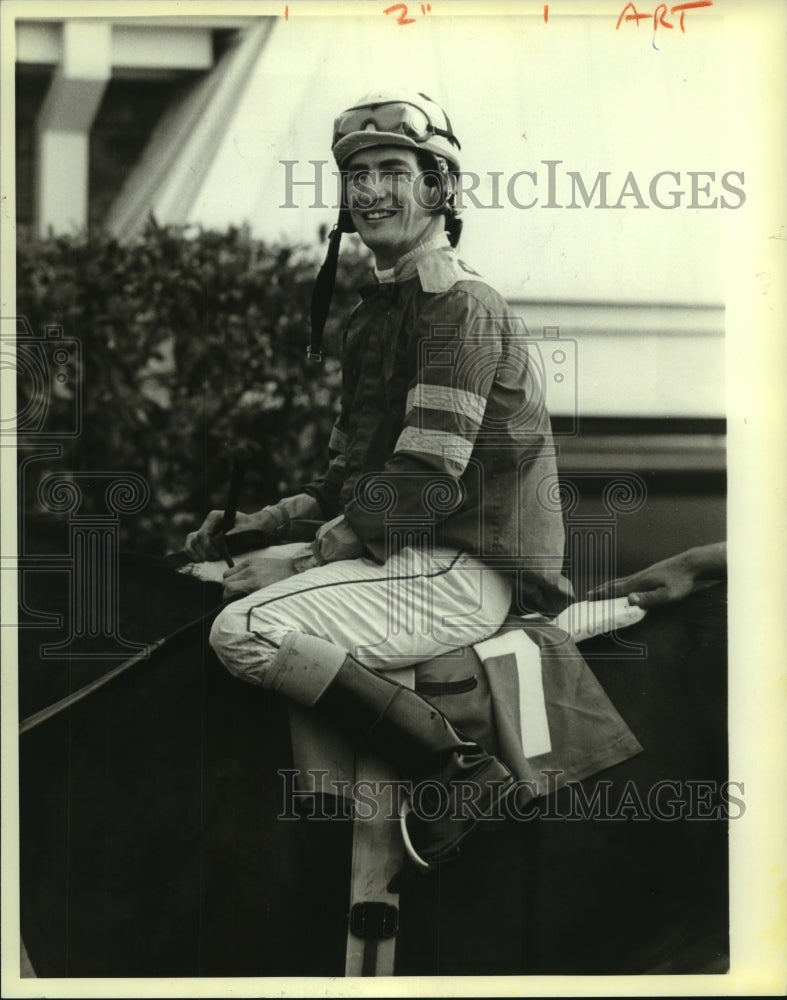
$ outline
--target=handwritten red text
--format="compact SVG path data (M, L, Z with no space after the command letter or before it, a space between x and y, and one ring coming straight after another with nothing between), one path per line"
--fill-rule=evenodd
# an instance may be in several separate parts
M383 10L383 15L390 15L398 12L399 16L395 22L398 25L404 25L416 23L416 17L408 17L408 6L404 3L397 3ZM420 6L421 15L424 16L432 10L431 3L421 3Z
M625 5L616 23L616 30L618 30L623 22L629 22L634 21L638 27L640 20L648 20L653 19L653 28L654 32L660 28L673 29L676 25L668 19L669 15L680 14L678 24L681 32L685 33L685 20L686 12L690 10L709 7L713 5L713 0L691 0L693 1L676 4L668 8L666 3L659 3L653 14L638 11L635 4L630 2Z

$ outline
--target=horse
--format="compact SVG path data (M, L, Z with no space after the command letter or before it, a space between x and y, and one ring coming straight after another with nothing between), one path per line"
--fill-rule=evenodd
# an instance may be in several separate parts
M222 605L221 587L170 571L159 559L126 552L119 560L119 637L138 652L129 668L19 735L20 933L38 977L342 976L345 962L353 820L347 809L327 809L310 819L293 817L282 807L286 772L292 765L287 703L278 696L236 681L221 666L206 641L211 621ZM464 843L460 857L401 890L394 975L593 975L705 973L725 972L729 962L727 846L728 823L746 807L727 775L726 676L726 588L713 584L677 604L654 609L624 632L595 636L579 646L590 668L643 747L642 754L530 804L528 809L483 826ZM23 599L38 615L19 631L19 717L26 720L115 671L119 658L105 656L100 637L77 653L52 658L68 622L51 625L70 597L64 574L29 574Z

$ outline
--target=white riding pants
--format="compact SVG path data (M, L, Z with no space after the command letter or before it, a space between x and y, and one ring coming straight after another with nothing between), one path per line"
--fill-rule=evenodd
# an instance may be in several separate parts
M452 549L438 549L429 553L406 548L382 565L364 558L329 563L279 581L235 601L222 610L214 622L209 642L229 671L245 680L264 685L266 672L285 636L294 631L329 641L365 665L380 670L396 670L489 638L499 629L509 611L512 594L511 580L478 560Z

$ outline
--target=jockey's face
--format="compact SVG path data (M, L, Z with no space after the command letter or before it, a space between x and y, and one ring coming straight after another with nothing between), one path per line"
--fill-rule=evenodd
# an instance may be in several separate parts
M377 269L391 268L399 258L422 241L443 230L445 224L442 215L435 209L439 200L439 189L428 185L413 151L397 147L379 147L359 150L343 165L347 175L347 197L352 220L362 240L374 252Z

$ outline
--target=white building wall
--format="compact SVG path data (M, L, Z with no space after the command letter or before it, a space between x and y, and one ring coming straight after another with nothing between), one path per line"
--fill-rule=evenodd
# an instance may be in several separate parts
M333 116L372 88L401 86L423 91L445 105L462 144L462 168L482 178L474 194L483 206L495 204L492 172L498 172L498 207L478 208L467 196L462 256L511 300L537 334L543 325L557 325L576 342L583 389L578 402L584 415L718 417L724 414L724 218L736 210L720 208L721 195L733 206L742 199L721 187L721 175L744 168L739 151L726 149L724 116L718 114L725 54L720 19L712 15L656 40L650 26L615 28L615 16L528 16L440 16L433 12L402 28L381 16L279 18L189 217L206 226L247 223L262 238L315 244L319 229L335 222L335 208L313 207L315 187L296 186L290 200L300 208L287 208L286 174L308 182L321 170L323 203L333 206L336 192L329 151ZM630 173L648 207L638 209L634 195L622 199L623 208L566 207L582 201L567 171L578 173L589 192L600 172L607 172L607 202L616 203ZM512 194L523 204L539 196L535 208L516 208L505 191L513 176L524 170L536 172L536 183L523 175L513 181ZM655 196L676 209L654 206L649 189L653 177L665 170L679 173L656 181ZM554 171L554 208L549 207L549 169ZM551 404L556 415L566 411L560 395ZM710 203L716 197L716 209L686 207ZM716 178L689 177L705 170ZM288 169L279 161L299 161ZM311 161L330 161L316 169Z
M540 206L526 210L514 208L502 189L499 209L480 209L468 202L463 243L466 257L507 295L519 298L718 304L723 301L724 211L683 208L692 200L688 171L714 171L710 195L721 195L720 175L741 168L741 158L724 150L724 118L718 114L724 52L716 17L707 18L699 31L673 34L656 51L648 28L615 31L615 16L550 18L484 15L446 18L432 13L403 28L380 16L279 19L193 209L192 218L209 225L247 221L264 237L314 240L320 224L333 222L334 212L307 208L308 189L297 190L303 210L283 209L285 172L279 160L300 160L302 179L314 176L309 160L329 160L333 116L369 89L398 84L427 93L444 104L462 141L462 168L486 178L476 193L483 205L492 202L491 171L502 172L503 184L522 169L538 172L537 186L523 177L514 182L514 195L524 203L532 190L540 197ZM620 210L547 208L547 160L557 160L557 198L563 206L572 200L568 169L580 173L589 188L599 171L609 171L609 200L614 203L631 171L648 201L649 180L662 170L681 172L681 183L659 182L659 196L669 204L668 190L684 189L683 206L675 210L634 208L631 196Z
M577 404L585 415L720 417L725 411L724 368L725 238L729 221L742 197L721 187L722 175L747 170L746 151L727 144L724 64L729 54L720 16L708 11L694 12L685 31L653 33L651 24L615 26L617 10L598 16L576 16L555 5L547 24L538 14L439 14L436 8L403 27L367 3L353 16L309 13L241 21L250 44L238 47L231 71L224 60L158 131L108 217L113 233L141 222L152 209L159 221L218 227L248 224L261 239L318 245L318 232L335 222L335 181L329 146L334 115L371 89L400 87L424 91L446 107L462 144L465 196L463 256L513 303L536 336L548 325L575 342L583 389ZM175 68L209 60L199 16L168 23L112 24L112 63L162 63L170 50ZM591 191L600 175L605 178L609 208L599 208L598 190L584 208L570 171ZM287 159L292 177L309 182L318 170L323 184L316 201L314 184L286 190ZM35 42L56 50L60 36L42 25ZM23 25L18 36L22 58L30 58L31 37ZM550 401L555 415L569 415L562 394ZM57 192L57 172L52 170L41 189ZM654 196L669 204L675 190L675 209L657 207ZM680 177L664 175L651 192L651 179L669 170ZM727 181L746 189L737 173Z

